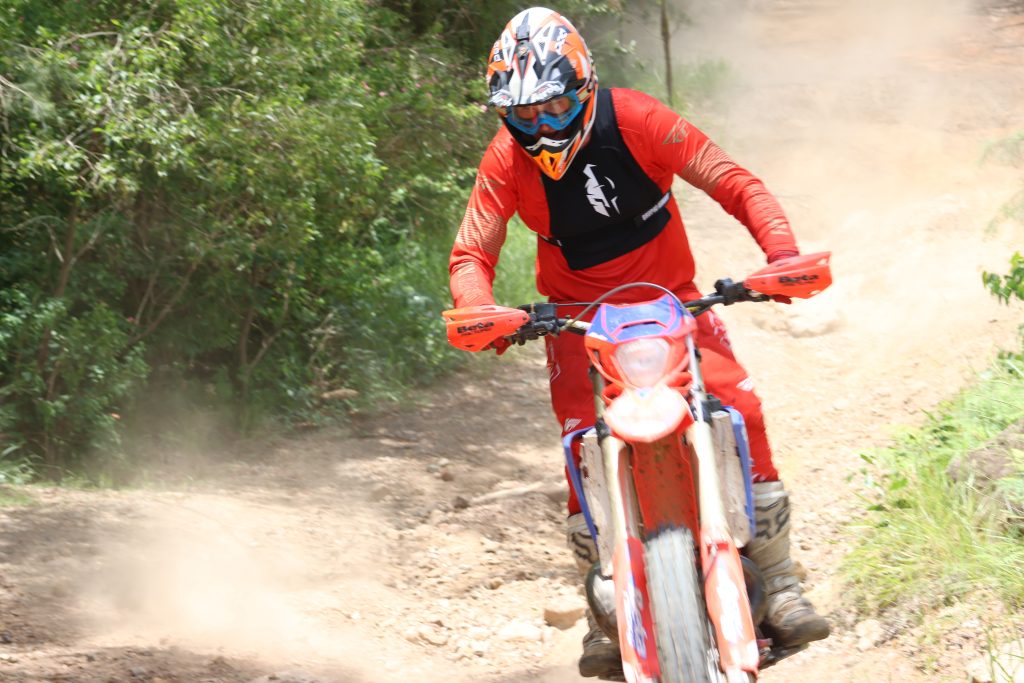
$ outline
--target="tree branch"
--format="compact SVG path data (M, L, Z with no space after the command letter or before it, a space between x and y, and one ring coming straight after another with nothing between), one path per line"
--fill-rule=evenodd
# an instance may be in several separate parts
M189 285L191 277L197 269L202 259L200 257L193 261L190 265L188 270L184 276L180 285L172 297L168 300L154 320L151 321L144 330L133 335L128 341L127 346L133 345L137 342L150 335L172 311L185 292Z

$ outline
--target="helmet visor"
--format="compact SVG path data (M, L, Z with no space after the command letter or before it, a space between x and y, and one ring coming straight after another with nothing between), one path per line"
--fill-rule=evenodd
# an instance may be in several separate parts
M498 113L505 117L508 122L520 131L529 135L536 135L541 127L546 125L555 131L562 130L568 126L582 109L582 105L576 92L572 91L539 103L498 108Z

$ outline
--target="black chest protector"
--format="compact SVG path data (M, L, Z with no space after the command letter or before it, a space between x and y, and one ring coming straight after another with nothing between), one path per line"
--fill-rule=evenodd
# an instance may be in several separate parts
M563 177L556 181L542 174L549 214L552 237L543 239L560 247L571 269L580 270L617 258L645 244L657 236L669 221L670 215L666 207L671 193L663 193L655 182L646 174L627 148L617 124L611 91L598 88L594 123L589 142L580 151Z

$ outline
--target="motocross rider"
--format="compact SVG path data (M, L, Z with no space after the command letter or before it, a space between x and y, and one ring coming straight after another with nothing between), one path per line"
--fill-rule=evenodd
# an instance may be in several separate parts
M757 178L739 165L697 128L654 98L627 88L599 88L592 58L583 38L568 20L550 9L535 7L519 12L505 27L490 52L487 73L491 104L503 123L486 150L450 258L450 283L456 307L493 304L492 284L509 220L515 212L537 236L537 289L555 303L586 302L623 283L641 281L661 284L685 301L701 296L693 281L695 267L680 212L670 189L675 175L708 194L747 228L770 262L800 253L781 205ZM697 318L706 389L745 417L753 463L757 535L745 551L764 572L769 590L767 622L777 645L789 647L828 637L829 624L804 597L789 554L789 502L773 462L759 400L745 371L735 359L722 321L711 312ZM564 434L595 423L594 406L582 336L569 334L546 337L552 406ZM590 631L584 638L579 670L584 677L607 675L620 667L618 644L607 638L590 617ZM570 492L568 538L583 574L599 558L575 497ZM631 289L612 300L620 302L651 298L643 289ZM503 340L494 347L502 353L508 344Z

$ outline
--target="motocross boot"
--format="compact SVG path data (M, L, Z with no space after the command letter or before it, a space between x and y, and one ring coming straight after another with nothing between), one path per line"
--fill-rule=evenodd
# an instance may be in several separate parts
M766 584L767 604L766 630L770 630L775 645L788 648L829 637L830 625L825 618L817 614L809 601L802 596L802 589L790 556L789 542L790 520L789 497L781 481L753 483L757 535L746 547L746 554L763 572Z
M586 612L588 631L582 639L583 652L578 665L580 675L584 677L597 677L608 680L621 680L621 656L618 643L609 638L599 626L588 605ZM581 512L568 517L567 537L569 546L573 553L581 579L585 580L590 569L599 559L596 544Z

